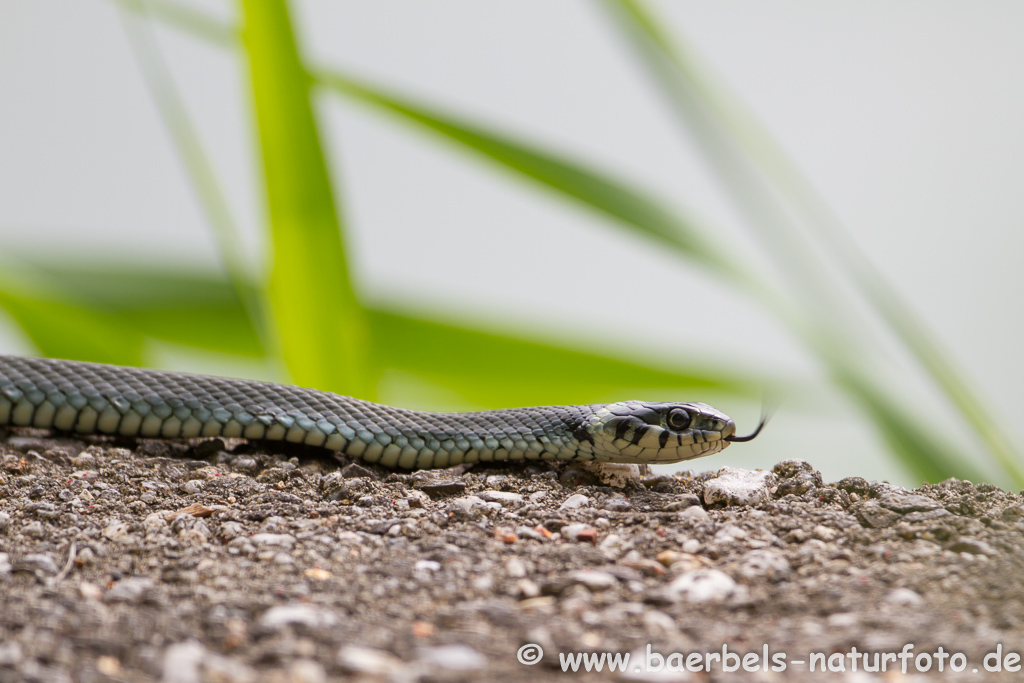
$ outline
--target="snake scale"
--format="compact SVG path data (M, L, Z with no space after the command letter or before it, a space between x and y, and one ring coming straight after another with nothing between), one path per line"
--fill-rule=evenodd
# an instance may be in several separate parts
M283 441L327 448L392 468L427 469L481 461L520 460L586 460L623 463L670 463L718 453L732 442L752 440L763 424L749 436L737 438L734 420L707 404L626 401L608 404L536 407L461 413L435 413L401 409L322 391L280 384L62 360L0 355L0 425L35 427L82 434L105 434L148 438L243 437L250 440Z

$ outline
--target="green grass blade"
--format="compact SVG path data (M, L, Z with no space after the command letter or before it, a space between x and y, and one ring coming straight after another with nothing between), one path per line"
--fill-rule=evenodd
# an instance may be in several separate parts
M314 69L312 75L318 83L345 97L395 116L401 120L431 132L514 173L537 183L648 237L667 244L705 265L734 274L732 263L689 221L638 189L582 164L540 149L525 142L469 122L354 79L334 69Z
M136 10L142 16L136 17L125 15L124 27L150 92L181 158L214 235L220 259L239 299L243 304L253 327L261 337L261 346L267 348L272 346L263 305L263 297L251 285L253 278L248 265L243 260L240 244L240 232L195 128L152 34L144 19L144 5L137 0L120 3L125 7Z
M909 350L910 354L938 386L999 463L1012 477L1016 486L1024 486L1024 471L1020 457L1007 434L992 418L979 394L964 377L961 369L940 346L924 322L850 237L849 232L840 219L769 133L736 97L701 75L703 70L690 62L689 49L671 50L682 74L689 80L691 87L714 112L732 138L770 181L799 209L804 225L813 231L847 273L880 317Z
M801 211L804 225L817 231L875 309L978 434L990 452L1018 487L1024 484L1024 474L1006 435L992 424L976 396L915 315L846 236L840 222L769 135L745 109L720 86L709 81L688 50L682 49L660 29L657 20L636 0L606 0L616 18L688 124L697 127L710 159L716 163L728 189L741 205L756 205L759 190L730 155L738 150L753 164L755 171ZM799 273L804 279L798 288L818 295L816 308L839 327L843 321L827 312L846 309L829 304L822 293L831 288L810 260L793 265L801 249L796 227L766 216L763 203L751 209L756 224L776 229L769 243L786 246L779 253L788 260L787 273ZM877 391L859 398L882 432L888 430L874 401ZM916 471L923 471L927 448L914 457ZM905 461L913 448L905 444L899 451ZM846 389L858 392L847 382ZM843 369L838 369L839 374L849 374Z
M894 400L857 374L848 374L837 379L871 418L874 424L890 448L906 466L927 482L935 483L951 477L979 482L989 479L966 458L947 446L933 430L903 408Z
M466 121L353 78L335 69L311 68L311 77L315 82L352 100L385 112L419 128L428 131L517 175L612 219L616 224L673 247L699 264L723 272L733 281L739 281L754 290L763 288L763 283L753 283L748 269L737 263L735 257L726 254L707 236L714 232L699 225L693 218L681 215L641 190L601 172L480 125ZM175 8L154 10L155 15L182 29L229 46L231 29L192 11ZM149 0L148 5L155 8L168 4L157 0Z
M364 314L352 287L343 245L340 222L312 108L309 79L300 61L285 0L243 0L244 30L264 173L274 259L269 285L269 295L285 365L296 383L365 397L370 395L370 385L365 376L368 340Z

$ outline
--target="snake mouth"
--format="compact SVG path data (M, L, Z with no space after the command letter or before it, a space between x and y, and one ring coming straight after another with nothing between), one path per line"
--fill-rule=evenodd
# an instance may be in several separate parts
M725 437L724 440L731 443L742 442L748 442L754 439L761 431L768 421L768 417L766 414L761 420L758 426L751 434L742 437L736 436L735 432Z

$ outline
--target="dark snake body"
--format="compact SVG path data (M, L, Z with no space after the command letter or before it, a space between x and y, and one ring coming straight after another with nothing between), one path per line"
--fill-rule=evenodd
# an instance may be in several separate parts
M69 361L0 355L0 425L28 426L85 434L96 433L151 438L240 437L254 440L285 441L323 447L391 467L414 469L445 467L465 462L532 459L634 462L669 462L709 454L723 449L736 428L728 417L703 404L651 404L628 402L604 405L551 406L462 413L432 413L396 408L317 390L272 383ZM670 406L683 406L693 414L693 428L673 433L656 425Z

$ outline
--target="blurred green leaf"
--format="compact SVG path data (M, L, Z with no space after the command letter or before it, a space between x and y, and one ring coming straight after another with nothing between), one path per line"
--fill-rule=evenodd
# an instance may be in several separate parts
M977 482L989 480L981 470L944 442L941 435L935 434L933 429L895 401L885 392L864 379L864 374L835 369L839 376L837 380L861 406L892 451L906 467L918 475L922 481L934 483L953 477Z
M388 370L398 370L443 384L474 404L495 408L532 404L584 403L619 399L628 390L667 390L691 398L694 391L756 398L761 384L720 372L674 368L668 363L623 360L608 352L571 350L578 344L562 345L526 339L527 334L507 335L477 330L462 324L441 322L380 306L367 312L373 343L366 370L375 379ZM53 292L64 292L62 300L52 303L116 321L143 336L217 351L257 356L261 347L230 284L222 277L197 273L135 270L114 264L86 268L45 263L35 268ZM54 326L53 333L67 338L66 331ZM66 303L73 295L75 304Z
M794 206L803 222L846 270L867 300L943 392L1018 486L1024 486L1024 470L1008 436L993 419L976 392L964 378L961 371L940 347L935 336L850 237L843 223L772 136L736 97L727 91L724 85L707 77L707 68L696 63L693 53L678 37L673 40L658 28L658 22L635 0L609 0L622 10L620 18L632 19L634 29L646 36L651 46L660 52L669 68L657 70L663 83L670 79L677 80L675 87L683 87L713 115L721 130L758 168L762 177L777 188L782 196ZM736 192L746 192L746 187L733 186Z
M19 326L39 352L49 357L137 366L143 365L143 336L121 317L104 311L35 293L26 293L22 287L13 287L0 282L0 306Z
M782 270L795 279L795 288L810 304L809 316L819 325L833 326L828 344L850 345L865 326L852 319L852 306L836 304L833 273L806 249L806 239L793 219L793 208L806 226L821 238L881 317L979 435L989 452L1018 487L1024 485L1024 473L1006 435L994 424L977 397L916 316L846 234L839 220L764 128L722 85L707 78L707 68L698 64L692 52L661 30L660 24L639 0L604 0L612 15L674 107L703 145L708 158L738 205L748 211L752 226L774 231L765 244L771 245ZM936 477L935 467L941 460L947 474L966 469L966 458L925 439L909 437L905 432L911 428L892 420L886 409L896 404L883 396L886 392L867 381L848 381L854 371L847 359L820 344L821 332L806 336L838 376L848 378L839 382L861 403L904 463L923 475ZM777 204L780 199L792 205L786 209Z
M342 240L341 226L311 104L309 79L299 59L285 0L243 0L244 20L243 37L248 56L255 112L263 163L274 258L268 291L283 359L294 381L300 384L371 398L371 387L365 375L368 342L365 317L352 288Z

